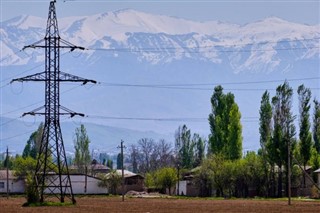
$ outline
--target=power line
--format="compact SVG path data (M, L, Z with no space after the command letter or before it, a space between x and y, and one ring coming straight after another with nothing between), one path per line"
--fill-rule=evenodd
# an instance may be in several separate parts
M9 137L5 138L1 138L0 140L3 141L7 141L12 139L18 137L28 134L32 133L33 132L35 131L33 130L31 131L30 131L19 134Z
M251 81L245 82L232 82L234 83L229 82L225 83L197 84L130 84L114 83L100 82L99 86L100 84L101 86L114 87L129 87L146 88L163 89L184 90L196 90L209 91L213 91L213 88L195 87L196 86L213 86L211 87L218 85L233 85L231 84L238 85L258 84L267 83L271 83L282 82L285 80L276 80L272 81L261 81L249 82ZM258 91L273 90L276 88L224 88L225 91ZM316 80L320 79L320 77L317 77L313 78L306 78L298 79L286 80L289 81L293 81L312 80ZM316 88L308 88L312 90L316 90L320 89L319 87L314 87Z
M149 50L145 48L133 49L125 48L121 49L117 48L113 49L109 48L86 49L87 50L101 51L116 52L123 52L138 53L142 52L157 53L164 53L162 52L169 53L191 53L195 54L210 53L235 53L235 52L239 53L260 52L281 51L297 50L314 49L320 49L320 46L312 46L308 47L304 46L305 47L299 47L281 48L261 49L248 49L228 50L217 50L219 49L200 51L190 51L190 48L186 48L180 47L182 48L176 48L175 51L168 51L168 48L160 48L158 49L154 48L154 49L150 48ZM180 52L176 52L179 51L180 49ZM198 48L193 48L196 49Z
M311 49L315 49L320 48L320 46L314 46L306 47L308 46L296 47L271 48L268 49L264 48L265 49L260 48L250 49L234 49L230 50L226 49L220 49L223 48L240 48L244 46L264 45L269 44L290 43L306 41L316 41L320 39L320 38L313 38L309 39L298 39L294 40L268 41L261 42L255 43L245 43L241 44L223 45L217 44L213 45L209 45L194 47L181 46L179 47L160 47L138 48L86 48L86 50L102 51L119 52L127 52L138 53L143 51L146 52L160 53L161 52L174 53L178 50L183 50L183 52L192 53L197 53L220 52L224 53L232 52L241 52L264 51L273 51L277 50L279 51L296 50ZM217 49L211 50L213 49L207 50L210 48L221 48ZM200 51L202 49L205 51Z
M159 118L135 117L118 117L112 116L94 115L87 115L86 118L98 119L107 120L124 120L143 121L150 121L169 122L208 122L208 118L201 117L195 118L197 117L190 118L190 117L172 118L174 117L168 118ZM254 122L258 121L258 117L244 117L240 120L243 122Z
M27 108L43 102L45 100L40 100L42 101L38 101L34 103L20 108L7 112L0 114L0 116L1 116L13 113L13 112L22 111L20 110L25 109ZM60 93L63 94L64 94L73 90L83 85L78 85L76 86L71 88Z
M8 124L13 122L19 119L17 118L13 118L15 119L12 119L6 122L0 124L1 127Z
M129 86L154 87L176 87L183 86L181 87L188 86L206 86L225 85L241 85L246 84L244 85L251 84L256 84L271 83L284 82L285 80L290 82L292 81L319 80L320 78L319 76L315 76L313 77L298 78L282 79L269 80L253 81L231 82L222 82L204 83L200 83L180 84L131 84L115 83L103 82L99 82L99 85L114 86Z
M41 63L35 66L20 73L14 75L5 79L1 80L0 83L2 83L9 80L10 81L15 77L16 77L29 72L44 65L44 62L41 62ZM7 86L11 84L10 83L6 84L0 87L1 88L5 88L3 87ZM67 54L67 53L71 53L69 52L68 52L61 54L60 58L61 57Z

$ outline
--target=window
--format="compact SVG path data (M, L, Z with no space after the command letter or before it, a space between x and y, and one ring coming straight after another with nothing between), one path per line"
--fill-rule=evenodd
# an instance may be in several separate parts
M0 189L4 189L5 187L5 183L4 182L0 182Z

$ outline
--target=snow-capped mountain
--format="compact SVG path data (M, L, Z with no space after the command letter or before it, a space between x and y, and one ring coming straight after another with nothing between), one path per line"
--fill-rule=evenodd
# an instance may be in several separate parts
M58 18L59 31L62 38L76 45L86 47L85 51L61 51L61 71L96 80L100 83L92 87L87 86L83 87L67 84L61 85L61 104L69 109L86 114L83 122L92 123L141 131L152 131L166 135L173 135L178 126L185 124L193 131L207 138L210 131L207 119L211 109L210 100L214 86L221 84L226 91L234 94L242 115L243 135L243 146L245 150L257 150L259 146L259 106L262 93L267 89L272 97L277 86L287 79L294 92L301 83L312 89L312 95L319 100L320 94L320 25L311 26L289 22L276 17L271 17L244 25L239 25L215 21L199 22L172 17L144 13L132 10L122 10L89 16ZM40 49L28 49L21 51L23 47L40 40L45 36L46 19L32 16L21 16L2 22L0 27L1 117L19 118L23 112L28 112L42 105L44 97L43 83L8 84L12 79L44 71L44 51ZM0 124L2 130L0 147L11 143L16 135L24 135L27 141L29 136L15 130L3 132L3 120ZM295 92L293 104L293 114L298 115L297 96ZM105 141L102 137L97 137L99 146L103 146ZM168 119L141 120L135 118L170 118ZM101 133L104 128L98 128Z
M115 49L114 57L118 56L117 52L125 51L135 55L139 61L155 64L169 63L175 60L181 60L186 58L207 61L214 63L229 63L235 72L246 71L267 71L261 69L261 64L270 71L279 66L287 67L283 62L288 55L280 54L283 49L302 49L299 53L289 53L289 56L294 56L296 60L315 57L319 57L319 50L320 27L291 23L276 17L270 17L263 20L241 26L233 24L214 21L198 22L160 15L149 14L128 9L89 16L62 18L58 20L61 37L73 43L93 50L85 52L86 59L90 61L90 56L94 55L95 49ZM26 45L44 38L46 19L30 16L21 16L1 23L0 31L1 37L1 66L20 65L44 60L40 53L31 56L20 52L15 54Z

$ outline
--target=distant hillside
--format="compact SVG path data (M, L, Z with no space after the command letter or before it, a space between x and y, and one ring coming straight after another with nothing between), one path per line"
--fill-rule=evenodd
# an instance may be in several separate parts
M90 146L90 150L96 150L114 153L118 152L117 146L119 145L121 140L124 140L125 144L128 146L133 143L135 143L140 139L145 137L148 138L152 138L155 140L164 139L168 141L173 141L173 136L168 135L164 135L149 131L144 132L122 128L112 127L103 125L88 123L84 123L87 130L88 135L91 141ZM1 127L1 135L0 152L4 152L4 151L8 145L10 150L15 152L18 154L22 153L24 147L26 143L32 132L38 128L39 123L33 123L25 122L21 120L14 120L7 118L0 117L1 119L0 123ZM80 126L80 123L68 122L63 122L61 125L66 152L73 152L73 142L75 129Z

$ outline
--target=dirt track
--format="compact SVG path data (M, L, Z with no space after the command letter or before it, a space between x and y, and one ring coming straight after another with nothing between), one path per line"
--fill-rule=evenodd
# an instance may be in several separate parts
M146 213L169 212L194 213L213 212L257 212L261 213L266 212L270 213L275 212L320 212L320 201L293 201L291 206L287 206L287 201L253 200L217 200L195 199L176 199L172 198L168 199L164 198L126 198L125 202L121 202L121 197L77 197L77 204L73 206L53 207L21 207L25 200L24 198L10 198L8 199L1 197L0 200L0 213L25 212L39 213L44 212L67 213L71 212L75 213L88 212L100 213L105 212L137 212Z

